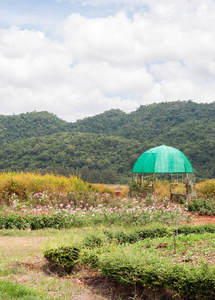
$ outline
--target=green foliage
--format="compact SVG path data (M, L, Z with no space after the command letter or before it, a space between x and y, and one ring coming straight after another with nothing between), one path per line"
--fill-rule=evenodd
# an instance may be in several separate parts
M105 233L107 236L109 240L114 240L121 244L126 243L133 243L147 238L151 238L168 236L173 233L173 229L160 225L158 226L146 228L137 228L124 231L110 231L106 230Z
M128 230L114 231L105 230L104 232L107 236L110 241L112 240L116 241L121 244L128 243L134 243L141 240L149 238L153 238L169 236L173 235L176 231L173 227L168 227L160 225L154 225L156 226L152 226L145 228L144 227L131 229ZM190 234L204 233L206 232L215 233L215 226L213 225L203 225L195 226L185 225L183 226L179 226L177 230L179 234L189 235Z
M85 237L84 244L85 246L91 248L99 246L101 246L103 241L102 240L101 238L96 235L89 235Z
M12 228L20 229L24 229L29 228L33 230L36 230L44 228L54 228L59 229L63 228L70 227L72 226L71 221L71 217L66 217L61 213L54 214L54 213L48 215L45 213L34 215L36 214L20 214L16 212L13 211L9 212L9 211L5 213L0 213L0 229L14 229Z
M171 264L169 260L153 257L149 255L143 255L136 252L132 254L132 250L128 251L124 251L122 256L122 248L112 253L108 253L99 258L99 267L102 273L112 279L123 283L135 285L146 286L153 289L158 289L163 288L172 290L177 294L193 298L197 297L203 297L203 299L214 299L215 293L215 268L204 264L196 265L187 265Z
M174 147L182 151L189 159L193 165L195 172L198 177L209 178L215 177L215 165L214 160L215 138L214 124L215 106L215 102L209 104L197 103L190 101L180 101L160 103L156 103L149 105L141 106L135 111L126 115L121 114L119 118L120 121L114 129L109 126L106 113L71 124L72 130L84 132L92 132L96 133L101 132L111 135L120 136L130 139L135 139L142 143L144 152L150 148L163 144ZM98 131L98 127L92 127L99 120L103 125L103 131ZM139 151L133 151L133 155L135 154L140 155Z
M110 137L102 135L79 133L60 133L49 136L46 136L39 139L35 137L15 142L11 144L4 144L1 148L1 163L3 167L0 170L6 172L11 170L15 171L19 170L30 171L36 171L42 173L59 173L63 175L70 176L70 174L80 174L84 181L102 183L114 183L118 181L118 176L128 176L134 162L129 156L133 154L134 148L140 155L143 150L143 146L137 141L132 142L122 138ZM39 145L40 149L37 153L32 150Z
M81 248L80 259L80 264L84 265L85 266L89 266L95 269L98 267L99 263L99 256L96 250L95 249L83 248L82 250Z
M180 226L178 229L178 233L181 234L187 235L192 234L202 234L206 232L211 233L215 233L215 226L211 224L212 225L208 224L209 225L202 225L188 226L190 225Z
M60 119L56 116L50 113L43 111L45 112L34 112L17 115L8 116L0 115L0 136L2 143L10 143L15 141L32 137L32 136L37 137L54 134L54 133L66 131L67 126L67 122ZM40 152L40 146L38 145L32 150L35 152Z
M80 249L76 247L69 247L63 246L65 247L61 247L54 249L49 249L44 251L44 255L45 257L50 263L55 265L59 267L67 273L71 273L78 261L78 260Z
M195 212L199 212L200 215L215 215L215 198L208 199L204 198L198 198L196 199L191 199L189 203L187 205L188 211L193 213Z

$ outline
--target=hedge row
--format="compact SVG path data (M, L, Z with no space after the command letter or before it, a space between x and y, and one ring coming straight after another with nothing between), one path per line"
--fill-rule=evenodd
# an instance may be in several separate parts
M137 255L133 256L129 253L123 252L122 254L122 250L114 253L108 253L105 255L99 257L99 262L98 266L102 274L116 281L128 284L143 286L146 286L153 289L157 289L161 288L171 290L180 295L193 298L197 296L206 299L215 299L215 267L203 264L197 265L186 265L172 264L166 259L150 258L146 255L143 257Z
M109 231L105 231L105 236L93 234L83 237L82 241L79 246L61 247L49 250L43 253L50 262L55 264L67 272L71 272L77 264L89 265L94 268L100 269L102 274L116 281L133 285L146 286L153 289L166 289L171 290L176 294L193 299L196 297L206 299L215 299L215 267L202 263L198 265L184 264L172 264L168 258L159 258L145 251L136 251L134 245L128 245L129 242L133 243L139 239L166 236L176 233L175 229L169 229L165 227L143 228L125 231L122 236L122 231L113 232ZM208 232L215 233L215 225L200 225L198 226L181 226L178 230L180 234L203 233ZM122 243L127 243L127 245L119 245ZM118 242L114 244L113 240ZM110 239L109 244L107 239Z
M152 238L170 236L177 233L175 228L170 228L163 226L158 226L160 227L142 228L137 228L125 231L119 230L121 231L111 231L105 230L104 232L107 236L109 240L114 240L121 244L126 243L134 243L140 240L142 240L148 238ZM215 225L204 225L192 226L186 225L184 226L180 226L177 230L178 234L185 234L183 235L202 233L208 232L213 233L215 232Z

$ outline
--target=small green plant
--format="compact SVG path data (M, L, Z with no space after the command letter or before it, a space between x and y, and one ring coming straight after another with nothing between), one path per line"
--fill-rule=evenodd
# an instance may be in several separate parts
M85 237L84 244L86 247L93 248L99 246L101 246L103 242L101 238L96 235L89 235Z
M58 248L53 249L49 249L44 251L44 255L45 257L51 264L60 268L60 271L64 270L67 273L71 273L78 261L78 260L80 249L76 247L63 246Z
M80 263L84 265L85 266L89 266L93 268L97 268L98 266L99 257L97 251L96 251L88 248L84 248L81 250L80 259Z

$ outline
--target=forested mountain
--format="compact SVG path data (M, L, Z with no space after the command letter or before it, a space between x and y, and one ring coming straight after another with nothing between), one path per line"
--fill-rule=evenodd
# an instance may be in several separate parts
M191 101L178 101L176 102L154 104L145 106L140 106L140 108L130 114L126 114L118 110L111 110L102 114L73 123L69 124L72 131L84 132L103 133L118 136L122 136L126 138L134 138L142 142L146 140L155 139L159 142L161 142L165 139L169 140L171 135L173 138L176 134L178 140L185 140L191 129L190 139L195 132L195 136L194 140L199 137L206 136L204 135L214 138L215 134L214 128L215 124L215 102L208 104L198 104ZM169 130L173 130L173 134L169 134ZM185 130L186 136L183 135Z
M40 171L55 172L55 170L66 175L74 172L77 170L85 174L85 179L90 170L101 172L103 170L110 172L110 170L115 171L111 173L115 178L121 174L125 175L125 170L128 174L132 168L134 163L138 157L143 151L143 145L139 142L135 140L129 140L122 138L107 136L101 134L81 133L58 133L50 136L40 137L34 137L3 145L0 152L1 159L0 166L1 169L12 170ZM89 169L87 172L86 165Z
M34 136L41 136L50 135L59 132L63 132L67 131L68 123L60 119L56 116L50 113L46 112L32 112L24 114L8 116L0 115L0 139L1 143L7 142L5 143L13 142L17 140Z
M215 102L208 104L200 104L190 101L177 101L141 106L134 112L127 114L119 110L110 110L98 115L71 123L61 120L56 116L47 112L35 112L14 116L0 116L0 137L1 141L0 154L0 171L18 170L48 172L56 172L68 175L73 172L81 173L84 180L95 182L117 182L115 181L126 182L134 163L140 154L152 147L158 146L163 144L174 147L184 152L190 160L198 177L205 178L215 177Z

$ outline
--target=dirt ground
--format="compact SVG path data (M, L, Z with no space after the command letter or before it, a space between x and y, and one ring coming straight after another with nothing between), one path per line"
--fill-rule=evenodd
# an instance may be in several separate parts
M206 224L215 224L215 216L201 216L197 214L192 216L193 220L192 218L191 224L199 225L203 224L201 225Z

